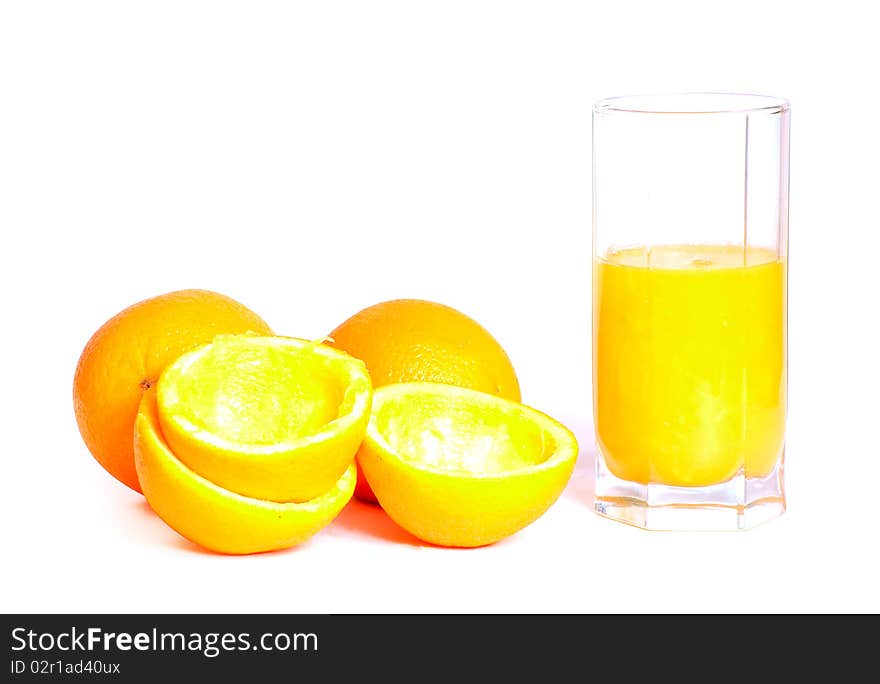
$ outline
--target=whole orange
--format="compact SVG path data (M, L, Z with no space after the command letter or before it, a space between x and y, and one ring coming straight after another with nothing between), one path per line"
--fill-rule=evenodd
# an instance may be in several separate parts
M477 390L519 402L521 398L518 380L508 355L491 334L476 321L452 307L429 301L413 299L398 299L375 304L356 313L330 333L330 344L364 361L370 374L374 387L403 382L439 382ZM362 500L377 502L359 466L358 479L355 495Z
M172 292L139 302L118 313L102 325L90 338L79 359L74 377L73 396L76 420L84 442L97 461L113 476L136 491L141 491L135 469L133 446L134 424L142 394L153 385L164 368L182 354L210 341L218 334L254 333L271 334L269 327L258 315L231 298L212 291L191 289Z

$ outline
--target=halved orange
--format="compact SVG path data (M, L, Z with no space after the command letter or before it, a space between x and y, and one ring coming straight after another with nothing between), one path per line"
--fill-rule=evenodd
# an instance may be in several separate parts
M162 371L157 386L158 422L172 452L189 469L218 486L248 497L277 502L303 502L321 495L333 487L351 464L366 429L371 405L371 381L363 363L343 352L312 341L273 336L221 335L212 342L181 356Z
M134 454L137 473L144 494L150 506L169 526L188 539L213 551L230 554L249 554L291 547L305 541L333 520L351 498L356 480L356 468L351 462L338 481L318 497L304 503L280 503L246 497L217 485L191 470L174 455L163 438L158 418L155 390L149 390L142 398L135 422Z
M535 409L479 391L437 383L399 383L374 390L372 413L357 459L380 504L395 522L422 540L444 546L471 547L489 544L515 533L536 520L555 502L570 479L578 453L577 440L565 426Z

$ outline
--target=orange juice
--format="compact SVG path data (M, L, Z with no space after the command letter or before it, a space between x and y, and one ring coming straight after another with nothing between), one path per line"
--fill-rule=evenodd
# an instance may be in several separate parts
M724 482L741 472L748 477L766 476L774 469L783 448L786 405L785 265L772 249L718 245L669 245L612 250L594 262L594 408L598 444L610 472L627 481L681 486L706 486Z

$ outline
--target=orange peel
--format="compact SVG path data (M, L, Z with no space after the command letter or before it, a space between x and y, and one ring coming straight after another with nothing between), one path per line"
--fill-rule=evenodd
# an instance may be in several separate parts
M396 523L423 541L445 546L472 547L494 543L530 525L556 501L572 475L578 452L577 440L565 426L533 408L479 391L442 384L417 382L388 385L374 390L372 415L357 460L381 506Z
M181 356L162 371L157 387L158 421L171 451L188 468L215 484L245 496L277 502L308 501L330 489L349 467L362 440L369 417L372 391L370 378L363 363L341 351L307 340L274 336L226 335Z
M135 422L134 452L136 469L143 492L150 506L163 521L184 537L212 551L228 554L248 554L287 548L304 542L332 521L352 497L356 480L356 467L351 463L334 485L318 497L302 503L280 503L247 497L219 486L194 472L178 459L163 438L159 423L155 390L144 393Z

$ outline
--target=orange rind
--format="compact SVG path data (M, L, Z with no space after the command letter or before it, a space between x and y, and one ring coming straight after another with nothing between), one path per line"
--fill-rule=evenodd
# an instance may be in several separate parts
M314 499L299 503L281 503L247 497L224 488L194 472L175 456L163 437L159 423L155 391L150 390L142 398L135 423L134 451L136 469L143 492L150 506L162 520L184 537L212 551L228 554L249 554L288 548L304 542L332 521L352 497L356 479L356 467L351 463L339 479L326 491Z
M557 499L571 477L578 452L577 440L565 426L533 408L478 391L437 383L399 383L375 389L371 416L357 460L384 511L399 525L423 541L443 546L474 547L494 543L526 527L540 517Z
M162 372L157 387L158 420L165 439L174 455L191 470L219 486L247 497L277 502L308 501L330 490L352 463L366 429L370 411L372 388L364 363L343 352L315 342L274 336L222 335L212 342L179 357Z

